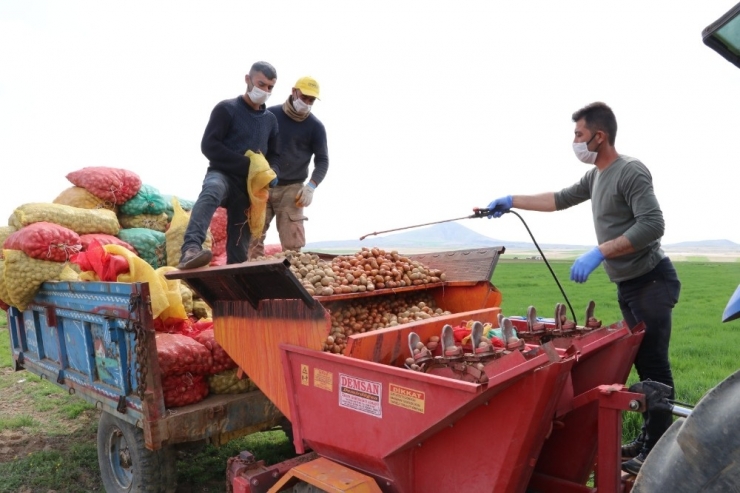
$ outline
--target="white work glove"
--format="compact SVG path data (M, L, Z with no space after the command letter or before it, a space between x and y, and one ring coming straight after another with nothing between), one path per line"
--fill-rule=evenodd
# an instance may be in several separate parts
M310 205L313 197L314 191L317 186L310 182L306 185L304 185L297 195L296 198L296 205L299 207L306 207Z

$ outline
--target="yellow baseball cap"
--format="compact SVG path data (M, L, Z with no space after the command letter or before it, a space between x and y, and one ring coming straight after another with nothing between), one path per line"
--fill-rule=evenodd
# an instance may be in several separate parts
M319 98L319 85L317 81L311 77L307 76L299 79L294 86L294 88L299 89L303 95L313 97Z

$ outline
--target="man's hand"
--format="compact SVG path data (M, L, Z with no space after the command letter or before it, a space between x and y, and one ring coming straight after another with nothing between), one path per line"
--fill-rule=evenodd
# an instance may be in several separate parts
M589 275L598 267L605 258L598 246L576 259L570 270L570 279L578 283L583 283L587 280Z
M507 212L512 208L513 204L513 200L511 195L499 198L493 201L488 205L488 209L494 210L492 214L488 216L489 219L493 217L498 219L503 214Z
M306 207L310 205L312 201L313 194L316 187L311 181L306 185L304 185L297 195L296 198L296 205L300 207Z

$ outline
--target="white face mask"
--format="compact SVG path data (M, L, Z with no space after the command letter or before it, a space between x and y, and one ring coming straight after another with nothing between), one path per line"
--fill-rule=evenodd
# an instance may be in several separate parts
M261 105L265 103L269 98L271 94L254 86L252 90L247 93L250 100L256 104Z
M594 164L596 160L598 153L594 151L589 151L587 142L580 142L578 143L572 143L573 150L577 158L582 162L588 164Z
M310 112L312 108L312 105L309 105L299 98L293 96L293 106L296 112L300 114L306 114Z

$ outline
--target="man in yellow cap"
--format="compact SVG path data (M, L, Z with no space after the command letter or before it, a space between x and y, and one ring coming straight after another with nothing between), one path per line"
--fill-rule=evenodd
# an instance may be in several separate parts
M299 251L305 244L304 216L303 209L311 204L315 190L325 177L329 165L327 139L324 125L311 111L315 102L320 96L319 83L311 77L302 77L295 84L287 100L281 105L272 106L267 109L277 118L280 135L278 144L281 164L278 185L271 190L267 205L265 228L261 237L253 237L249 248L249 258L254 259L264 255L264 242L271 220L275 216L280 242L283 250ZM314 165L310 180L306 182L312 157Z

